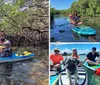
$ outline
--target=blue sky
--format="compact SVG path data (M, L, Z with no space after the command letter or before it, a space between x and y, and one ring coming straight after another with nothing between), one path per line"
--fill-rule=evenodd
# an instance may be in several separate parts
M61 9L66 9L70 8L73 2L78 0L51 0L50 2L50 6L56 9L63 10Z
M54 48L59 48L62 54L63 51L64 53L64 51L69 53L70 52L71 53L73 48L76 48L79 54L80 53L86 53L90 52L92 47L96 47L98 52L99 50L100 52L100 44L73 44L69 43L71 44L51 44L50 49L50 53L53 53Z

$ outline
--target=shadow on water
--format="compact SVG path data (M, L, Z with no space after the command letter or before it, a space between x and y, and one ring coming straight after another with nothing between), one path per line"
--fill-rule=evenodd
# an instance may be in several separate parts
M33 48L35 49L31 51L35 54L35 57L33 59L19 62L11 63L4 63L0 64L0 85L41 85L39 84L43 85L47 85L48 83L48 62L47 58L48 59L47 57L48 53L47 49L39 48ZM27 50L27 48L23 48L24 51ZM28 49L31 49L30 46ZM18 48L13 48L16 49ZM20 51L22 51L21 49Z
M74 33L68 25L69 21L68 22L67 18L63 17L57 17L57 19L56 17L52 23L51 27L52 27L50 32L51 42L95 42L97 40L95 35L89 36L80 35L76 33Z
M1 64L0 67L0 85L11 85L11 80L8 78L11 76L12 68L12 64L8 63L4 64Z

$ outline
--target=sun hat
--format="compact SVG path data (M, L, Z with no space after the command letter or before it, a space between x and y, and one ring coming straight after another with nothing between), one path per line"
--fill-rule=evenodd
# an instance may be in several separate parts
M60 52L59 48L55 48L54 51L56 51Z

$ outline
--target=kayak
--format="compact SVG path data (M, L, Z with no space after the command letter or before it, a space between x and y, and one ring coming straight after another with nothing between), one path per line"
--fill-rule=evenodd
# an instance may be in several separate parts
M96 35L96 30L95 30L92 28L88 26L83 25L75 26L72 24L71 23L69 17L67 20L69 23L69 27L76 33L77 33L81 35Z
M70 78L69 74L65 71L61 72L60 74L56 75L51 75L50 78L50 85L73 85L73 83L70 83L73 82L75 79L73 75L71 77L71 81ZM83 67L78 67L78 77L79 77L77 82L78 84L79 85L87 85L87 80L86 73ZM54 72L53 70L54 74L56 71Z
M50 76L50 85L58 85L59 82L58 82L61 75L60 74L58 75L54 75Z
M65 72L67 71L63 72L61 76L59 81L59 85L67 85L65 84L70 85L74 85L75 78L72 74L70 79L70 75ZM87 78L86 73L83 67L78 67L78 80L77 81L78 85L87 85Z
M30 53L26 55L18 55L17 53L13 53L12 56L1 58L0 59L0 63L13 62L15 62L25 60L30 59L34 57L34 54Z
M100 68L100 65L90 65L92 66L88 65L87 61L86 63L85 61L84 66L89 69L94 71L98 68Z
M72 25L74 24L70 24L70 28L76 33L80 34L81 35L96 35L96 30L95 30L92 28L88 26L83 25L77 26Z
M89 63L85 62L84 65L84 67L86 71L88 78L88 85L99 85L100 83L100 75L96 75L95 73L96 69L100 68L100 65L97 65L93 66L95 65L91 66L87 64Z

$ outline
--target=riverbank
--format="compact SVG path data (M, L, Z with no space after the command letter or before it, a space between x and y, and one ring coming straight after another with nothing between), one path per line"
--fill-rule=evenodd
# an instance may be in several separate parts
M94 28L100 28L100 21L99 23L100 19L100 15L99 17L81 17L81 19L85 25L90 26Z

